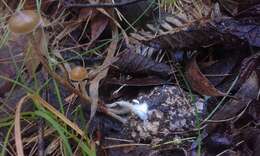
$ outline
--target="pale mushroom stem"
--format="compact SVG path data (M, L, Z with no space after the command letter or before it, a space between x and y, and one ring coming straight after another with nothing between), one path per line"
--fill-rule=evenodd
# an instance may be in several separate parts
M86 82L81 80L80 82L79 80L79 88L82 93L84 96L88 96L88 94L87 94L85 86L86 86Z

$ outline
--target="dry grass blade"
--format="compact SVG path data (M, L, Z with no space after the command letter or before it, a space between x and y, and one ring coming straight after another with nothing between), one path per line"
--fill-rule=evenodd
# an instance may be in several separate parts
M134 143L130 144L124 144L114 145L103 147L103 149L107 149L118 148L122 148L136 146L150 146L150 144L145 144Z
M52 44L52 46L57 45L59 44L57 43L73 31L79 27L82 21L83 20L79 20L77 21L72 21L72 22L67 24L63 30L63 31L60 32L55 38Z
M15 137L15 142L17 154L19 156L24 156L23 147L22 141L21 130L21 126L20 122L21 112L22 105L28 100L29 96L25 96L18 102L15 114L15 125L14 129L15 135L14 133Z
M90 83L89 90L91 99L92 99L91 111L90 120L93 118L97 109L99 96L98 90L99 88L99 83L102 79L106 77L108 70L108 68L106 68L106 69L100 72ZM102 66L106 66L111 63L111 60L114 60L114 56L116 52L117 43L118 41L117 39L118 35L118 31L117 27L114 27L112 36L114 36L114 37L109 47L108 48L108 53L105 60L104 61L102 65Z
M85 134L84 133L75 123L71 122L68 118L58 111L51 105L40 97L36 95L30 95L31 98L39 103L45 108L47 109L54 114L60 119L74 130L80 135L84 138L85 138Z
M45 45L46 42L47 44L46 38L42 29L41 29L37 31L36 30L35 34L36 44L33 44L29 38L25 49L23 53L25 60L25 64L26 68L31 76L32 75L35 73L35 72L40 63L40 61L37 56L36 49L36 47L40 47L38 48L43 49ZM42 51L40 52L44 52L46 51ZM45 55L44 53L43 55Z

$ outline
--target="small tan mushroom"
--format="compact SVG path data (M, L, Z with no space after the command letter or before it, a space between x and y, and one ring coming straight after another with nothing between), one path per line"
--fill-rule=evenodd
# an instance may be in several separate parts
M8 22L8 25L9 29L11 32L20 34L29 33L35 30L41 23L41 19L39 15L35 10L21 10L23 11L19 11L13 15L11 17Z
M77 66L73 68L69 73L70 79L73 81L77 81L79 84L79 86L78 86L81 91L84 94L82 95L87 95L86 88L85 90L86 82L82 81L87 77L88 72L87 71L84 67L80 66Z
M74 81L81 81L85 79L87 75L87 71L84 67L78 66L74 67L70 72L70 79Z

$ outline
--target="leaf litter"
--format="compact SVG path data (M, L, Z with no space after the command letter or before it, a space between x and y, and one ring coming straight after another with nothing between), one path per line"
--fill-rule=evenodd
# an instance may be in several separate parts
M1 15L0 22L1 43L0 54L0 117L0 142L3 147L2 154L19 155L38 154L46 152L50 155L61 153L68 156L73 153L77 155L173 155L259 155L259 85L259 8L260 4L257 0L201 1L152 2L148 1L134 1L129 4L122 1L113 1L107 0L96 2L90 0L86 2L88 7L77 0L65 1L27 1L23 4L16 0L0 2ZM18 35L8 31L7 22L11 15L20 10L36 10L43 18L47 24L39 31L35 30L31 35ZM71 69L76 66L82 66L89 72L83 81L84 86L79 89L68 75ZM33 99L24 102L25 97ZM36 136L43 141L37 141ZM132 24L124 20L129 20Z

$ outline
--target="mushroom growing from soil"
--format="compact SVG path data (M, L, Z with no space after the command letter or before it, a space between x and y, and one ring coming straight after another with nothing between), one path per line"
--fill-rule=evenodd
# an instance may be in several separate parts
M23 11L19 11L13 15L11 17L8 22L8 27L11 32L19 34L24 34L32 32L39 26L40 26L42 22L40 15L34 10L21 10Z
M39 28L43 26L43 23L40 14L38 14L36 10L22 10L16 12L12 15L8 21L8 28L11 33L15 36L23 40L24 44L24 52L23 52L25 63L26 68L30 75L35 72L37 68L40 63L37 52L41 53L43 56L46 52L46 50L44 50L46 41L44 35L44 30Z
M87 76L88 72L87 71L84 67L80 66L78 66L74 67L70 72L69 75L71 80L74 81L78 82L79 84L79 88L85 96L87 94L86 91L85 87L86 83L85 81L84 83L84 80Z

